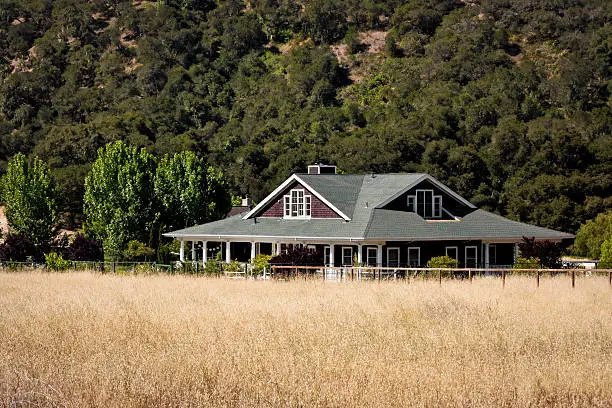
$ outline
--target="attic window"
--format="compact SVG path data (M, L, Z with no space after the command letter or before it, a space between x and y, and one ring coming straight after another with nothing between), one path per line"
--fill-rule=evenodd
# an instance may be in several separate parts
M305 194L305 190L301 189L294 189L289 192L289 194L284 196L284 218L310 218L311 214L311 196Z
M407 203L408 211L415 212L422 217L426 219L433 218L442 218L442 196L438 195L434 195L434 190L416 190L416 195L411 195L407 197Z

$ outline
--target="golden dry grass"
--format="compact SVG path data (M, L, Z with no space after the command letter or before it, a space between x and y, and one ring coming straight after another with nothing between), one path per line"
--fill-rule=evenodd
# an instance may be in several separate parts
M38 273L0 274L0 404L4 406L276 406L367 407L390 406L612 406L612 292L605 277L580 278L573 291L567 277L544 279L536 291L533 279L509 278L503 290L499 279L479 279L471 283L446 280L440 289L437 282L355 283L233 281L179 276L122 277L87 273L55 274Z

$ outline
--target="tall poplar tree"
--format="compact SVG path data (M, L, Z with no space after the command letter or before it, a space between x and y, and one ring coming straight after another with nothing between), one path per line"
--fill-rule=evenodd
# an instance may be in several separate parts
M98 156L86 178L85 184L84 207L84 212L87 217L86 225L87 231L98 239L102 240L105 256L118 259L129 241L134 240L147 241L150 234L150 229L154 222L156 210L153 187L153 179L155 172L155 158L143 149L138 149L119 141L98 149Z
M58 221L58 200L56 187L45 162L36 156L30 165L25 155L18 153L13 158L8 165L6 174L2 178L1 186L2 198L5 204L5 213L12 232L22 235L35 245L41 248L48 246L55 235Z

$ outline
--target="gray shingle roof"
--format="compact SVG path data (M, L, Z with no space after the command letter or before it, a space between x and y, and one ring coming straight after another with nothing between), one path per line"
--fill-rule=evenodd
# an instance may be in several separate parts
M460 220L454 221L438 221L426 220L414 213L375 208L380 204L423 178L425 174L335 175L331 174L317 175L298 174L299 178L349 217L350 221L339 219L310 219L306 220L266 218L243 219L244 213L221 220L168 233L167 236L191 239L224 239L231 238L248 240L253 239L306 239L407 240L439 240L496 239L519 240L524 236L546 239L571 239L573 235L518 222L478 209L470 213Z

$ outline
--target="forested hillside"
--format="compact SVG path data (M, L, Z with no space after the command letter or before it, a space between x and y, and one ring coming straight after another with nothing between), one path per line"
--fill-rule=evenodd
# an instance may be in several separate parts
M39 156L50 165L62 191L65 212L81 214L85 179L99 147L118 139L146 149L158 156L191 148L224 172L234 193L259 200L291 173L304 171L307 165L319 161L335 163L345 172L429 172L479 206L522 221L572 232L583 222L612 207L612 3L608 0L499 0L468 1L436 0L387 1L365 0L259 0L235 1L191 0L138 1L133 0L0 0L0 167L18 152Z

